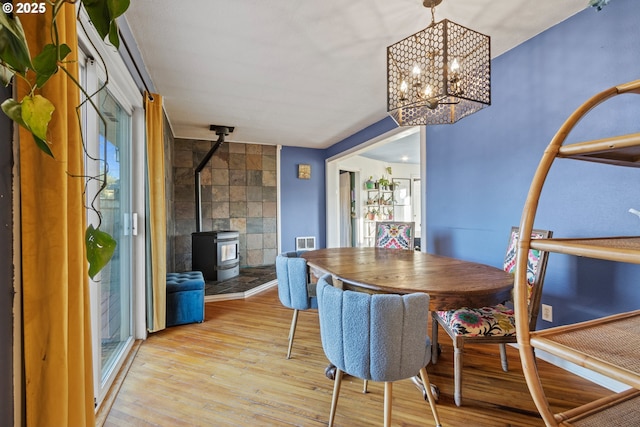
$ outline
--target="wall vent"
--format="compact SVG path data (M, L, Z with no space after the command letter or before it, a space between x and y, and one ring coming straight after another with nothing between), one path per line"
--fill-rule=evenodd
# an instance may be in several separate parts
M316 240L314 236L311 236L307 237L296 237L296 251L302 251L315 250L316 248Z

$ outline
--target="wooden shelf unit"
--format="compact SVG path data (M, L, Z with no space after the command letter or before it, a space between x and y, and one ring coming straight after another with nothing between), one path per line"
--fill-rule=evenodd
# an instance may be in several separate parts
M541 416L547 426L570 426L575 427L609 425L640 425L640 311L627 312L579 323L530 332L528 328L526 258L531 248L556 253L626 263L640 264L640 236L617 236L613 237L532 239L520 239L518 246L514 296L516 327L522 366L529 390ZM640 94L640 79L632 82L614 87L595 95L579 107L565 122L558 131L545 151L534 176L525 204L520 225L521 236L528 236L534 227L534 219L545 180L554 161L559 158L568 158L617 166L640 167L640 133L563 145L566 138L575 125L593 108L611 98L626 93ZM539 349L627 385L631 389L562 413L554 414L545 395L536 367L534 349Z

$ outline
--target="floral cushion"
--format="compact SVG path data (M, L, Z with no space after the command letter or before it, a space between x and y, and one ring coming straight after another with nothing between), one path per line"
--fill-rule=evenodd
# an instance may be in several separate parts
M411 243L412 227L408 224L398 223L386 224L378 224L376 235L376 247L384 248L407 249L411 249Z
M437 314L456 335L463 335L472 337L477 336L512 336L516 334L515 325L514 310L500 303L499 305L479 308L464 308L446 311L437 311Z
M437 311L437 314L456 335L475 336L515 336L515 325L514 310L500 303L499 305L479 308L464 308L446 311ZM528 255L527 270L528 292L528 298L531 297L541 255L541 251L531 249ZM518 235L518 230L512 230L503 267L506 272L512 273L516 265L516 259ZM534 231L531 239L546 237L542 234Z

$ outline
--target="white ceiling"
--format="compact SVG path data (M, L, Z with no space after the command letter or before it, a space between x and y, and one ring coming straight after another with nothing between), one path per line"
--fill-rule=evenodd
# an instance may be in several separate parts
M234 126L236 130L225 139L231 141L325 148L386 117L386 47L428 26L431 21L431 13L417 0L191 0L178 2L165 0L134 0L125 15L156 90L165 99L165 110L176 138L217 140L217 136L208 129L210 124ZM492 37L492 58L497 56L587 7L589 0L445 0L436 9L436 21L446 18Z

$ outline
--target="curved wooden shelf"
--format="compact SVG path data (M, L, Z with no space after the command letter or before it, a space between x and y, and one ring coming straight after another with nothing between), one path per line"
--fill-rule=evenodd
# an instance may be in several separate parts
M572 144L560 147L557 157L597 162L621 166L640 167L640 132L634 134L614 137Z
M640 237L632 236L627 237L585 238L570 239L568 238L536 239L531 241L531 248L551 252L614 261L640 264Z
M530 249L617 262L640 264L640 236L631 236L579 238L525 239L534 227L534 221L543 187L550 169L556 159L565 158L623 166L640 167L640 133L636 133L564 145L566 138L576 124L593 108L613 97L626 93L640 94L640 79L632 82L611 88L593 96L574 111L557 132L546 149L535 173L524 207L520 225L521 237L518 245L514 292L516 328L523 371L532 397L546 426L640 425L640 359L637 354L640 347L640 310L574 324L556 327L540 331L529 332L527 305L528 284L527 277L527 257ZM633 389L559 414L553 414L537 371L534 348L539 349L628 385Z

